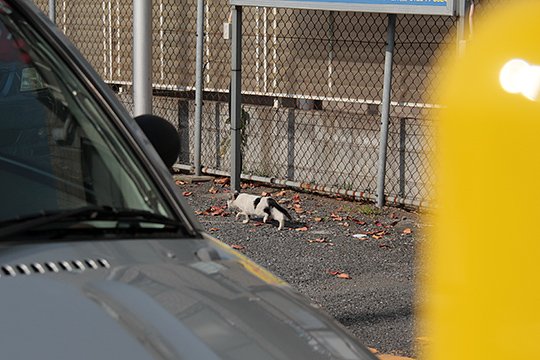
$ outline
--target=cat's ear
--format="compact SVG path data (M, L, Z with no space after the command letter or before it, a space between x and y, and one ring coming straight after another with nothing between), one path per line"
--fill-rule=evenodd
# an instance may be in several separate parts
M230 199L232 200L236 200L237 196L238 198L239 192L237 191L235 191L230 194Z

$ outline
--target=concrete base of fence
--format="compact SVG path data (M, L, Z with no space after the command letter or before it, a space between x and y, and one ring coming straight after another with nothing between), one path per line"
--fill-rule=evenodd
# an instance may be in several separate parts
M290 188L330 195L344 196L356 200L374 202L376 201L376 195L359 191L348 190L331 187L316 185L316 184L296 182L282 179L262 177L253 175L241 174L241 179L249 181L254 181L271 185L285 186ZM386 196L386 204L390 206L406 206L418 209L429 209L430 207L428 203L421 201L417 201L391 196ZM220 176L230 176L230 173L220 170L203 167L201 172L208 174ZM195 167L189 165L175 164L173 167L176 171L186 171L193 172Z

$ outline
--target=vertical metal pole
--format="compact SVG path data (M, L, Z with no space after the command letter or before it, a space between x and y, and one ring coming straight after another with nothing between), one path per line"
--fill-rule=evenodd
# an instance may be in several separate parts
M335 37L334 33L335 21L334 12L330 10L329 17L329 23L328 36L329 40L328 45L328 69L327 80L328 92L332 97L333 93L333 72L334 50L334 45Z
M178 130L180 138L180 147L181 145L179 162L185 165L190 164L190 148L189 143L190 139L189 110L189 100L179 100L178 105L178 120L179 118Z
M287 179L292 181L295 180L295 110L296 109L292 108L288 110L288 160Z
M388 134L391 95L393 56L395 44L395 38L396 14L388 14L388 25L387 44L385 58L383 94L381 126L378 173L377 184L377 207L383 207L385 198L384 194L385 186L386 165Z
M49 0L49 17L52 22L56 24L56 0Z
M216 162L216 169L220 169L221 171L221 154L220 150L221 144L221 103L216 101L215 106L215 124L216 136L215 140Z
M399 192L399 196L403 198L405 197L406 177L405 178L406 172L406 122L407 118L400 118L400 143L399 152L400 156L399 167L399 186L400 188Z
M462 54L464 52L466 44L466 18L467 10L469 6L469 0L459 0L458 5L458 9L457 13L458 17L457 30L457 40L458 54Z
M231 190L236 191L240 191L241 161L241 81L242 33L242 6L232 6L232 51L231 74L231 146L230 150L231 154Z
M133 84L134 116L152 113L152 82L151 63L152 55L151 50L152 28L151 16L152 14L152 0L133 0L134 17L133 32Z
M203 65L204 59L203 55L204 45L204 0L197 0L197 32L196 55L196 78L195 101L195 116L194 139L194 161L195 175L200 176L201 174L201 156L202 128L202 110L203 80Z

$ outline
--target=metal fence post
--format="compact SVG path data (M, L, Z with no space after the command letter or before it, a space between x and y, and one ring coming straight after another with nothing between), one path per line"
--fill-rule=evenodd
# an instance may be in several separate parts
M296 109L292 108L288 110L288 117L287 122L288 120L287 133L288 137L287 158L287 180L295 180L295 144L296 138L295 129L296 128L295 121L295 110Z
M220 169L221 167L221 156L220 152L221 142L221 104L219 101L215 103L215 127L216 133L215 140L216 158L215 157L216 164L215 162L216 169Z
M133 14L134 18L133 29L133 84L134 116L152 113L152 74L151 70L152 54L151 50L152 30L152 0L133 0Z
M197 0L197 26L196 61L196 78L195 101L195 115L194 138L194 161L195 175L200 176L201 174L201 153L202 131L202 121L203 73L203 68L204 58L203 54L204 46L204 11L205 7L204 0Z
M232 6L232 50L231 73L231 146L230 150L231 154L231 191L240 191L241 161L241 129L242 125L241 118L241 90L242 66L241 62L242 52L242 6Z
M49 0L49 17L52 22L56 24L56 0Z
M391 95L392 77L393 55L395 44L395 38L396 14L388 14L388 25L387 44L385 58L384 80L383 91L382 113L381 120L381 129L379 155L379 160L377 184L377 207L383 207L385 199L385 184L387 148Z
M400 136L399 155L399 191L398 195L403 198L405 197L406 179L406 141L407 137L406 130L406 124L407 118L401 118L400 121L400 133L399 131Z
M466 17L470 4L469 0L460 0L458 5L458 9L457 38L458 54L462 54L464 52L466 45Z

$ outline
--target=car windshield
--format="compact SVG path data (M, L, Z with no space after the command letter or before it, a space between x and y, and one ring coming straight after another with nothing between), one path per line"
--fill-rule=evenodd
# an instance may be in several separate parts
M140 210L167 218L175 218L139 160L129 150L128 143L110 119L112 115L103 108L84 84L36 30L0 0L0 223L32 217L36 214L53 214L91 207L96 208Z

